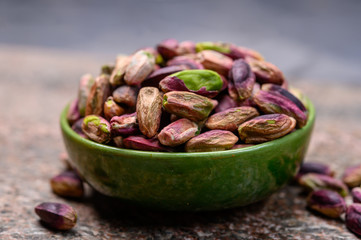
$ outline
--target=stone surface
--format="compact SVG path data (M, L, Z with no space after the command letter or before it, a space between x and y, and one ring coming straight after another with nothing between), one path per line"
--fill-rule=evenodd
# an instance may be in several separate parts
M334 220L314 215L306 209L306 198L298 186L289 185L264 201L245 207L216 212L192 213L169 213L140 209L101 195L87 188L86 195L82 201L75 201L63 199L52 193L49 183L50 178L62 171L64 167L57 156L64 150L59 127L59 115L65 104L75 97L79 79L84 72L99 74L102 62L95 56L78 52L69 52L56 50L5 45L0 45L0 154L1 158L0 163L0 239L357 239L354 235L348 231L341 220ZM361 85L334 82L329 84L311 79L289 79L291 84L301 89L314 101L317 111L317 121L306 161L317 161L333 165L337 171L338 178L347 166L359 163L361 158L361 127L359 123L361 116ZM55 201L69 204L78 212L79 218L75 228L67 232L58 232L45 228L39 221L34 211L34 206L45 201ZM109 62L113 59L103 59Z

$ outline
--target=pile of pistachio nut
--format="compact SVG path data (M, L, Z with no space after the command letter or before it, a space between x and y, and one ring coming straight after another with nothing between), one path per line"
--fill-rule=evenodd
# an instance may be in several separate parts
M297 128L301 128L307 123L307 110L299 97L289 91L287 82L279 68L265 60L259 53L254 50L222 42L198 42L187 41L179 42L174 39L167 39L158 44L155 48L148 47L140 49L128 56L122 55L117 57L114 65L104 65L99 76L95 77L88 74L81 77L78 96L70 105L67 118L74 131L83 137L99 143L123 148L150 151L187 152L201 152L225 150L244 147L280 138Z

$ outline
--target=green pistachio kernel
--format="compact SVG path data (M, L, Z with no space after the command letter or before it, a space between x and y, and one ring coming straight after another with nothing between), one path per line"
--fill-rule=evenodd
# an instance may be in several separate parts
M196 44L196 51L199 52L205 50L212 50L223 53L229 53L231 52L229 44L220 42L211 42L207 41L205 42L200 42Z
M200 88L205 87L207 91L218 91L222 88L223 84L223 82L219 74L211 70L206 70L200 69L202 70L196 69L198 70L184 70L170 75L171 77L174 76L182 80L188 89L196 91L198 91Z

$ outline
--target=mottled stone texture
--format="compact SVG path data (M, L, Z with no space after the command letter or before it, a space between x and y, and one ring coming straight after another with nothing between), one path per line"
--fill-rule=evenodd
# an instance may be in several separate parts
M169 213L140 209L93 192L88 187L86 196L83 201L65 200L52 193L48 180L63 170L63 166L57 157L64 149L61 137L58 118L61 110L67 102L76 97L79 77L87 71L97 75L101 65L105 62L111 61L114 56L99 61L99 57L51 50L0 45L0 157L0 239L355 239L354 235L348 231L341 220L333 220L314 215L306 210L306 199L298 186L288 186L262 202L246 207L217 212L193 213ZM361 125L360 96L361 86L336 84L329 85L312 80L291 80L291 84L303 90L314 101L317 111L317 120L313 137L306 160L330 163L337 169L336 176L340 176L347 165L356 165L361 160ZM75 228L67 232L57 232L43 227L33 210L36 205L45 201L55 201L72 205L78 213L79 219Z

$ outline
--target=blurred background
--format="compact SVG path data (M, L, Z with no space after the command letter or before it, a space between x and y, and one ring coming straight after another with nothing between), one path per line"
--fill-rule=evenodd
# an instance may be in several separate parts
M306 0L302 1L268 0L249 1L229 0L218 1L214 0L151 0L113 0L103 1L89 0L67 1L31 0L27 1L13 0L0 0L0 44L59 50L71 53L86 53L94 57L96 61L111 62L118 53L130 53L142 46L153 46L158 42L166 38L173 37L180 40L206 41L226 41L256 49L262 53L267 59L280 67L289 78L309 78L328 81L360 82L361 70L361 13L361 1L355 0L340 1L336 0Z

